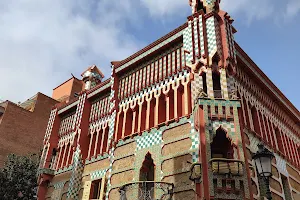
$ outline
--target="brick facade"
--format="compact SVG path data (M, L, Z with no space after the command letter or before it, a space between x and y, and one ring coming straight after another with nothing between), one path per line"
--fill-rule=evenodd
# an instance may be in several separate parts
M10 153L21 154L23 155L29 153L38 153L42 148L42 143L44 135L45 130L48 122L49 116L51 109L57 102L57 101L41 93L38 93L36 99L33 112L27 110L9 101L3 102L1 105L5 108L5 112L0 118L0 166L3 165L7 155Z

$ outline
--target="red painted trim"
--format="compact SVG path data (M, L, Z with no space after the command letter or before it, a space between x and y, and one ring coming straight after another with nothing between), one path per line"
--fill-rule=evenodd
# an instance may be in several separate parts
M207 186L208 187L204 187L204 198L209 199L210 199L209 185L208 170L209 167L208 166L206 154L206 138L205 123L204 112L202 108L200 106L199 110L200 126L200 143L202 164L203 178L203 185Z
M254 62L243 50L235 41L235 47L238 52L248 61L255 70L255 72L251 75L254 75L257 79L262 80L256 75L259 74L264 78L264 80L272 87L270 88L269 88L262 83L262 86L266 88L270 93L274 95L274 99L275 97L279 104L280 101L273 91L275 91L279 94L282 99L283 97L284 102L290 106L290 108L289 108L284 105L282 106L284 106L283 110L287 112L289 112L290 115L293 116L295 121L298 122L300 119L300 113L297 109L285 96L272 82L262 71ZM292 109L298 115L295 115L291 112L287 110ZM245 65L246 67L248 66L246 65ZM287 109L284 109L285 108ZM299 137L299 134L298 135Z
M251 173L249 169L249 164L248 160L249 158L247 157L245 141L245 136L243 130L244 130L244 126L243 123L241 123L243 120L243 115L240 107L238 110L238 111L240 126L240 132L242 140L242 145L244 153L245 159L245 165L247 173L248 186L251 188L251 184L252 184L251 179ZM249 191L250 195L250 199L253 200L253 194L251 189Z

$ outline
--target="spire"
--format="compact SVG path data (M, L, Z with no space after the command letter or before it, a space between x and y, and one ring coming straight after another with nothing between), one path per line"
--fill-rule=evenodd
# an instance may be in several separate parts
M202 10L206 13L209 13L213 11L218 11L219 7L220 0L189 0L189 4L192 8L192 14L194 14L201 10Z

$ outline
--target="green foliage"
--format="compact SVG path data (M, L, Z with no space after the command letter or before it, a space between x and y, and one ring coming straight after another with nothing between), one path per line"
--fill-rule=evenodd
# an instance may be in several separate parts
M3 169L0 169L0 200L17 200L19 199L26 200L36 199L37 178L38 166L40 157L35 154L27 156L21 156L10 154L8 157Z

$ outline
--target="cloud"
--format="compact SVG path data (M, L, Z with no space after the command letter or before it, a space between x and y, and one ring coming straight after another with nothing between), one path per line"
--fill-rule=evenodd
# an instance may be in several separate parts
M156 17L162 17L174 15L181 15L186 13L184 12L180 12L183 10L187 10L189 6L188 1L189 0L141 0L141 4L148 9L149 12L151 16Z
M300 1L298 0L293 0L289 1L286 7L286 11L285 15L286 19L290 19L294 17L299 13L300 13Z
M123 30L124 25L136 17L132 14L133 4L128 0L123 0L117 3L113 3L109 0L96 1L74 0L45 0L41 1L33 0L1 0L0 5L0 74L2 84L0 86L0 99L8 99L15 102L24 100L33 95L38 91L51 95L53 88L68 78L72 72L78 75L90 65L97 64L108 77L110 73L109 61L113 60L122 59L128 56L136 50L140 48L139 42L135 40L133 36Z
M275 5L274 0L222 0L221 3L221 9L224 10L230 14L235 15L237 15L241 17L244 17L247 23L251 23L254 20L261 20L266 18L272 16L275 10Z

